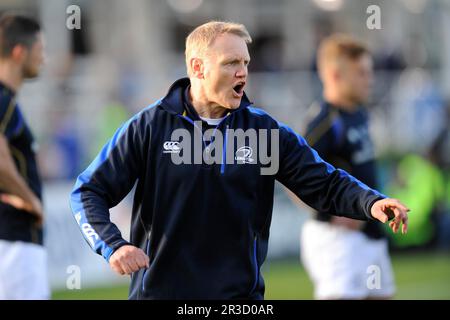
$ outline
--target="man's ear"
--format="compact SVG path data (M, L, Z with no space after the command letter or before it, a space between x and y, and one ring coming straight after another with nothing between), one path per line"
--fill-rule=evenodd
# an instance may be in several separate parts
M11 59L16 62L21 63L26 59L28 52L28 51L24 46L20 45L15 45L11 52Z
M192 72L192 74L195 78L202 79L204 78L204 64L202 59L198 58L192 58L190 61L191 68Z

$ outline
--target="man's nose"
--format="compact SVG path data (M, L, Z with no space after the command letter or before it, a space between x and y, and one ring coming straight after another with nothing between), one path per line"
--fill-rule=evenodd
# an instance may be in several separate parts
M237 71L235 75L235 76L239 78L246 77L248 73L247 67L245 66L241 66Z

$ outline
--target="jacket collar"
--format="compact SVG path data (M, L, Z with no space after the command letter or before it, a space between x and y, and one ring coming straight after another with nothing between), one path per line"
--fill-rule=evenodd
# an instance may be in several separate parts
M165 97L161 101L161 107L167 111L173 114L182 114L184 110L184 93L186 89L190 84L189 78L181 78L174 82L170 87ZM252 104L245 93L244 94L241 100L240 106L236 109L232 110L231 113L235 112L243 108L246 108Z

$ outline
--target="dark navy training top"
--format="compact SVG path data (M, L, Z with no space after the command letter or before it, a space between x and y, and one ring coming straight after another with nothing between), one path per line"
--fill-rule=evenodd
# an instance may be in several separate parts
M184 77L173 84L165 97L136 115L120 128L91 164L78 178L71 196L71 207L76 220L87 241L94 250L108 260L114 251L128 242L123 239L119 230L110 220L109 208L118 204L136 184L131 224L131 243L145 251L150 259L150 267L134 273L131 279L129 299L263 299L265 289L260 269L266 258L272 213L275 180L279 181L309 205L321 211L363 220L371 219L370 209L374 202L385 197L341 170L335 168L322 160L315 151L308 146L304 139L260 109L253 107L245 94L238 109L231 110L217 126L211 139L190 139L203 133L198 124L189 117L193 110L186 111L185 90L191 83ZM257 136L259 145L266 144L269 151L274 154L279 146L279 169L271 175L262 175L260 169L270 166L266 161L260 161L259 151L252 149L248 139L232 139L231 129L275 130L279 139L271 139L270 133ZM222 156L230 161L215 163L175 163L172 158L173 153L185 153L194 159L194 148L201 148L205 153L222 151Z
M372 188L377 188L376 166L373 142L369 133L369 119L367 111L364 107L359 107L353 112L349 112L336 107L328 103L324 102L322 103L316 103L311 106L305 137L307 141L319 154L323 159L338 168L344 169L353 176ZM368 236L376 239L384 237L384 233L380 223L377 221L370 221L364 224L362 231ZM331 217L328 213L318 211L315 216L318 220L329 222Z
M41 199L41 181L38 172L35 153L37 145L16 101L16 96L15 92L0 82L0 133L5 136L9 144L10 152L13 158L18 171L25 180L28 185L38 198ZM42 229L35 226L36 218L31 214L22 210L18 210L7 204L0 202L0 239L4 240L30 242L38 244L42 244ZM0 193L5 192L0 189Z

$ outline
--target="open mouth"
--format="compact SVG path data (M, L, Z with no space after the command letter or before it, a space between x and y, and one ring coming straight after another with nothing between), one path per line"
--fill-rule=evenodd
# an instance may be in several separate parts
M243 94L244 90L245 82L240 82L236 84L233 88L235 94L241 97Z

